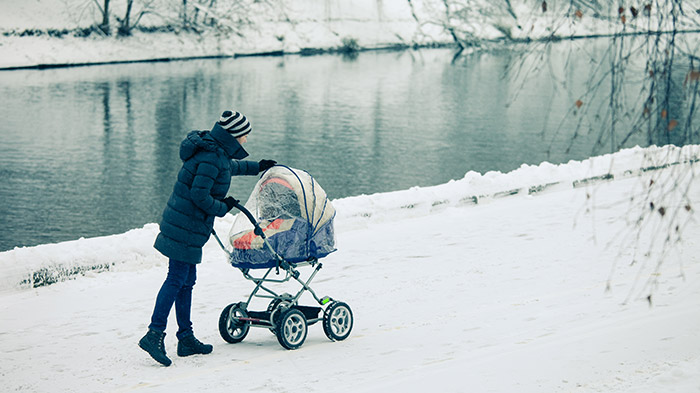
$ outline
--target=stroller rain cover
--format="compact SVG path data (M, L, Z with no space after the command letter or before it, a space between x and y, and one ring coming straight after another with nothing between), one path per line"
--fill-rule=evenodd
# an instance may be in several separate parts
M257 220L269 243L276 252L288 262L296 263L316 258L322 258L336 250L333 223L335 211L325 192L306 171L278 165L266 171L256 184L245 206ZM277 260L271 251L266 247L262 238L254 233L252 224L241 211L235 218L229 234L229 241L232 246L231 261L232 265L239 268L268 268L277 266Z

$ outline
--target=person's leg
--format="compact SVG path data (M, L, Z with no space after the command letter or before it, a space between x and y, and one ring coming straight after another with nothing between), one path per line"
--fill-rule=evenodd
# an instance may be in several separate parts
M139 341L139 346L153 357L153 359L165 366L169 366L172 362L167 356L164 344L165 332L168 316L171 309L180 290L184 286L188 273L190 264L176 261L171 259L169 263L168 274L156 298L156 302L147 334Z
M196 264L189 264L186 277L175 299L175 308L177 321L179 329L177 333L178 340L185 336L193 334L191 316L192 291L196 281Z
M157 296L154 309L149 327L149 329L155 330L159 332L165 332L168 316L173 305L176 301L178 294L184 286L189 274L189 269L192 264L178 261L170 259L169 264L169 268L167 276Z
M179 329L176 336L179 338L177 353L180 356L188 356L196 354L208 354L212 352L213 346L209 344L204 344L195 337L193 332L191 318L191 304L193 287L196 281L196 265L192 264L190 268L184 284L177 295L175 302L175 308Z

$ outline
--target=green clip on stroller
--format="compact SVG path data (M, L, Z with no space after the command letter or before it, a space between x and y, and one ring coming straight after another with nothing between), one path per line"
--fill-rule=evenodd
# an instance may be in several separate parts
M229 256L229 262L241 271L244 277L256 284L246 302L233 303L224 308L219 318L219 330L223 339L231 344L241 342L249 332L250 326L266 328L273 332L282 346L287 349L297 349L305 342L308 326L321 321L326 335L332 341L345 340L353 328L353 315L349 305L326 296L319 298L309 285L323 265L318 261L335 250L335 235L333 229L334 209L323 190L307 172L278 165L265 172L257 183L245 207L237 203L235 207L241 211L235 218L229 237L231 252L226 248L215 233L216 239ZM279 294L272 289L273 285L290 282L291 279L302 285L296 294L283 293ZM270 299L265 311L248 311L248 306L254 298ZM318 306L303 306L298 303L304 292L310 293L317 302ZM302 280L298 268L310 265L313 269L308 279ZM284 273L284 278L275 279L271 272Z

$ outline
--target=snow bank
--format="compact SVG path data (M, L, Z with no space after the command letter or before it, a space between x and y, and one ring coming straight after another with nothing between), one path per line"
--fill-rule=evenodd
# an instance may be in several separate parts
M158 253L152 246L158 231L158 224L147 224L144 228L131 230L123 234L70 241L59 243L20 248L0 253L0 290L15 287L39 286L48 285L76 275L87 275L103 271L128 268L135 269L144 265L152 266L158 259Z
M24 0L20 2L0 1L0 69L71 64L78 65L95 63L234 56L245 54L276 53L305 53L351 47L371 49L442 44L455 44L455 37L461 41L494 40L506 37L518 40L620 33L629 33L670 29L669 10L652 8L648 14L642 10L623 9L621 14L616 6L596 5L573 7L568 3L549 2L544 12L541 2L518 0L497 4L484 0L469 1L467 5L452 1L448 9L444 0L330 0L320 3L315 0L294 0L219 2L211 9L198 5L199 33L182 29L181 11L183 2L176 0L154 0L139 25L162 31L147 33L136 31L130 37L102 36L94 33L86 37L76 37L74 33L83 31L102 22L95 3L83 0ZM697 15L692 11L678 17L676 29L697 29ZM112 30L116 28L116 17L124 17L124 1L112 1ZM205 14L217 20L217 29L201 23ZM195 2L190 2L189 16L193 19ZM138 7L132 11L135 15L142 10Z
M700 158L700 145L690 145L682 148L673 146L625 149L617 153L556 165L545 162L537 166L525 165L509 173L491 172L483 174L468 172L464 178L433 187L416 187L406 190L343 198L332 201L337 211L335 223L337 233L363 228L379 223L432 214L451 206L467 206L492 202L500 198L521 195L534 195L561 190L593 185L599 182L638 176L643 173L676 165L691 165ZM151 247L158 232L158 224L149 224L142 228L132 230L123 234L15 249L0 253L0 290L43 286L81 275L87 275L109 270L135 270L163 263L167 260ZM230 214L215 222L215 230L221 234L227 234L234 217ZM205 245L205 251L216 250L218 246L213 238Z
M684 163L693 163L697 161L700 146L692 145L680 148L674 146L624 149L617 153L594 157L584 161L573 161L559 165L544 162L537 166L523 164L519 169L507 173L493 172L482 174L471 171L462 179L431 187L415 187L408 190L379 194L350 197L334 201L339 217L336 226L342 228L356 228L374 220L390 220L397 216L423 215L452 206L486 203L502 197L517 195L531 195L559 189L581 187L599 182L638 176L642 173Z
M232 56L265 53L304 53L308 51L335 49L350 45L370 49L400 46L447 44L454 42L447 32L431 23L424 24L416 19L409 2L379 2L375 0L339 0L327 1L321 6L314 0L277 1L274 8L267 2L257 2L234 4L219 2L211 15L216 15L220 28L212 29L202 26L203 31L196 33L173 27L176 31L149 33L135 31L130 37L103 37L93 33L88 37L76 37L69 33L58 37L46 33L48 29L68 31L94 25L99 18L91 7L78 0L52 1L27 0L20 6L6 2L0 2L0 25L6 34L0 37L0 69L64 64L79 65L94 63ZM164 26L179 26L181 2L171 4L166 0L159 0L158 12L146 16L141 25ZM51 18L41 17L53 10ZM31 35L19 35L26 31L32 31Z

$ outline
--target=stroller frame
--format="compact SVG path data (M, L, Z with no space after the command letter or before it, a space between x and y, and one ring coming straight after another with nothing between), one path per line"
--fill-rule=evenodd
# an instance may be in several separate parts
M245 302L231 303L223 309L219 319L219 330L223 339L231 344L241 342L248 334L250 327L266 328L276 335L280 345L286 349L298 349L306 339L308 326L322 321L325 335L332 341L342 341L348 337L353 327L353 313L346 303L335 300L327 296L319 297L309 285L323 266L316 257L306 261L295 263L288 262L273 249L253 215L237 201L234 206L243 213L254 226L254 233L262 238L264 245L274 256L277 263L275 267L270 267L260 278L251 274L251 269L237 267L246 279L253 282L255 286ZM295 294L284 293L279 294L267 285L285 283L293 279L302 286ZM247 309L254 298L271 299L266 311L252 311ZM303 306L298 303L304 292L309 292L320 306ZM313 270L308 278L303 280L297 267L312 266ZM229 262L233 264L232 255L223 244L217 234L213 232L215 238L229 258ZM284 278L278 279L269 277L274 270L279 275L281 268L284 272Z

